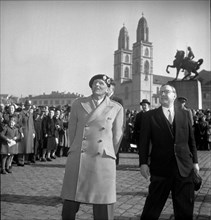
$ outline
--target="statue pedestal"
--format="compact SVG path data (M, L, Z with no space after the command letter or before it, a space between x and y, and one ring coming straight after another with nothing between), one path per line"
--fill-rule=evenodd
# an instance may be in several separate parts
M182 96L187 98L188 99L187 106L188 108L195 109L202 109L202 98L201 85L200 81L196 80L186 80L182 81L169 81L168 83L176 88L177 96L178 97Z

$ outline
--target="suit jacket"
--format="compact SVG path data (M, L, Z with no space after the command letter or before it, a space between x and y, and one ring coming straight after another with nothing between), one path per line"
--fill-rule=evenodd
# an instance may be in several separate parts
M138 150L140 145L139 143L139 139L141 127L143 119L143 115L144 113L145 112L141 111L140 112L136 114L134 125L134 129L133 138L134 139L136 144L137 144Z
M80 98L75 101L72 106L68 128L69 138L69 144L70 148L67 160L61 196L63 199L72 200L85 203L106 204L114 203L116 200L116 166L115 161L117 152L119 147L123 132L123 122L124 115L123 106L107 97L104 100L97 108L94 108L91 97Z
M147 164L148 159L150 153L150 171L152 175L163 176L170 176L173 172L176 165L182 177L187 177L193 168L193 163L198 163L196 146L193 133L190 116L188 112L184 110L175 109L175 113L173 129L171 127L162 110L162 106L157 109L151 110L144 115L143 122L141 129L140 148L141 164ZM151 152L149 152L150 146L151 148Z

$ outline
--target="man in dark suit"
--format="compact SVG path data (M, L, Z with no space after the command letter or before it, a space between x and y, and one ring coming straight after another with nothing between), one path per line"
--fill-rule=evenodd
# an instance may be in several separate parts
M140 103L141 107L142 108L140 112L136 114L136 116L134 124L134 134L133 132L134 137L133 137L136 143L138 149L139 159L139 167L141 166L140 157L140 143L139 145L140 132L142 121L143 116L146 112L150 110L150 103L147 99L143 99Z
M141 220L147 220L158 219L168 197L170 192L172 196L175 220L185 219L186 220L192 220L193 216L194 198L193 169L197 172L199 172L197 153L191 122L190 116L186 110L174 108L174 102L176 98L176 92L174 87L166 84L160 87L160 102L161 106L158 108L147 112L143 119L143 125L141 128L140 147L141 165L140 169L142 176L147 179L150 177L149 193L146 199L141 218Z
M111 81L109 89L107 95L108 93L109 98L112 100L113 100L117 102L123 106L123 100L120 98L114 95L115 89L116 84L115 83L113 79L111 77ZM116 155L116 165L119 165L119 150L118 151ZM122 146L123 140L120 145L120 148L119 149L121 149L121 144Z

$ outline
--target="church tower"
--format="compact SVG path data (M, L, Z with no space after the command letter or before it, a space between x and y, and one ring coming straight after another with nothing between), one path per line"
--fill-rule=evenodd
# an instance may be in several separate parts
M116 84L116 94L124 100L124 86L122 86L124 83L131 82L132 78L132 50L129 49L129 37L128 32L124 24L119 33L118 44L118 50L115 51L114 56L114 80Z
M148 99L152 104L152 94L153 68L153 47L151 42L149 42L149 30L146 19L145 18L142 13L142 17L139 21L136 34L136 41L133 45L133 50L132 61L133 65L132 72L132 79L133 83L132 84L132 93L133 91L132 98L132 109L139 109L139 104L142 99Z

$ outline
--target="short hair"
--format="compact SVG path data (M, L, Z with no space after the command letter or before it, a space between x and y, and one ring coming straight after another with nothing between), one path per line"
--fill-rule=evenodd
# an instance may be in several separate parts
M173 92L177 95L177 93L175 87L168 83L164 83L166 84L161 85L160 89L165 86L170 86L171 87Z

